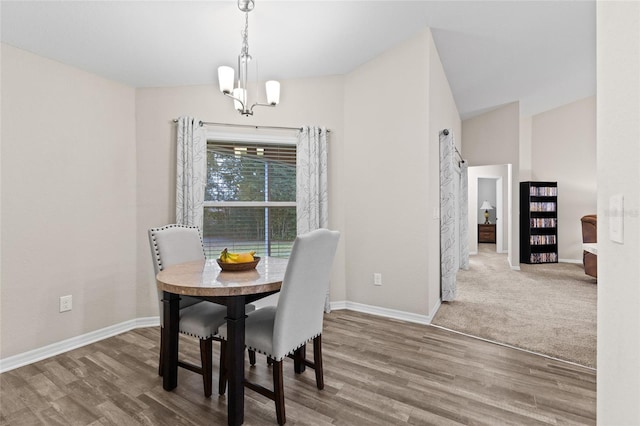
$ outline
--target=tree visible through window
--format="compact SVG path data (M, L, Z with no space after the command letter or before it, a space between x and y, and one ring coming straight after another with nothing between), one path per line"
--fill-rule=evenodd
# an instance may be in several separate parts
M296 145L209 141L207 148L207 185L205 191L204 221L203 232L206 253L208 258L216 258L224 248L234 252L255 250L258 256L269 256L288 257L296 234Z

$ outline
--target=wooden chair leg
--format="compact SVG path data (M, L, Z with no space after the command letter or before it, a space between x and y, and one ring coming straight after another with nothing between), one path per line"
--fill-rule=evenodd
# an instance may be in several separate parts
M200 344L201 362L205 397L210 397L212 393L212 338L206 339L200 339Z
M159 361L158 374L159 376L163 376L163 354L164 346L163 331L161 326L160 328L160 350Z
M324 388L323 373L322 355L321 344L321 334L313 339L314 361L315 367L314 367L316 379L317 387L320 391Z
M274 393L274 397L276 412L277 421L279 425L283 425L286 421L285 412L284 389L283 378L283 361L282 360L278 361L273 361L273 375Z
M248 349L248 350L250 365L253 366L256 364L256 355L255 351Z
M226 389L226 379L227 375L226 360L226 341L222 340L220 350L219 385L219 394L224 396Z
M306 354L306 344L299 348L294 351L294 357L293 355L294 363L294 370L297 375L304 372L306 368L305 364Z

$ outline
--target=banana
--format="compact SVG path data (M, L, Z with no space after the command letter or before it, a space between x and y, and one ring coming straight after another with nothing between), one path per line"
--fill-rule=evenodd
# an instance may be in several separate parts
M226 247L221 253L219 258L221 262L228 263L243 263L250 262L254 261L254 257L255 251L239 253L234 253L228 252Z

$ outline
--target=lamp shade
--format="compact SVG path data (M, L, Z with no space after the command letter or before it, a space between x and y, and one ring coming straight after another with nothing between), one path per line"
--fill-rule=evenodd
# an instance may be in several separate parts
M270 80L265 83L267 101L269 105L276 105L279 103L280 95L280 84L278 81Z
M221 92L229 94L232 93L234 84L234 74L235 72L233 68L228 66L219 66L218 71L219 87Z
M488 202L490 201L485 200L482 204L480 208L478 209L483 210L491 210L495 208Z
M236 109L236 110L241 111L246 108L247 94L246 90L242 88L235 88L234 90L233 88L233 93L234 101L234 105ZM242 102L240 102L235 99L238 99Z

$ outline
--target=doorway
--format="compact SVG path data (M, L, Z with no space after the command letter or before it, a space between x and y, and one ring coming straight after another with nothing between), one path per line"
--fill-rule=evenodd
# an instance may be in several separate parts
M509 226L510 220L508 207L510 198L508 191L509 171L509 165L491 165L489 166L477 166L469 167L468 174L469 242L469 254L478 254L478 224L483 224L485 220L484 214L485 210L480 208L486 199L494 209L488 210L490 223L495 224L496 244L496 253L509 254Z

